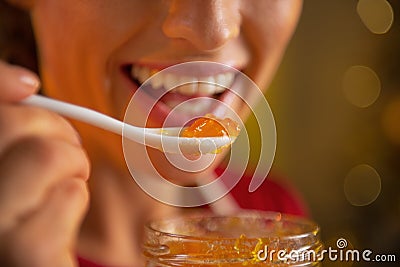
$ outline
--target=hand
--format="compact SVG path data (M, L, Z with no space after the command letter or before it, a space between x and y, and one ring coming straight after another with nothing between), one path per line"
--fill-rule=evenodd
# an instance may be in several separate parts
M88 194L86 183L89 176L89 164L86 154L81 145L78 135L71 125L60 116L45 110L18 104L18 101L36 92L39 86L39 79L28 70L0 61L0 258L1 266L30 267L65 267L75 266L75 250L74 245L80 225L88 204Z

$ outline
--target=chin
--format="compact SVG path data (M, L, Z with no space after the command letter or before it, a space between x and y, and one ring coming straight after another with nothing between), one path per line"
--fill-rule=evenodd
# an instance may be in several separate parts
M199 170L195 171L190 171L174 166L171 163L164 153L155 149L149 148L147 150L149 158L152 163L154 167L161 176L172 183L183 186L194 186L198 185L200 179L204 179L204 175L209 175L220 165L224 158L226 154L226 152L221 153L216 155L215 159L208 165L205 168L199 164ZM198 158L192 158L192 160L196 160ZM225 149L228 151L230 149Z

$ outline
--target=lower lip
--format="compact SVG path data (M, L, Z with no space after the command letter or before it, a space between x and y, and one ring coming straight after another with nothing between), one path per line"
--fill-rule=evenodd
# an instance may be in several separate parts
M143 91L140 92L143 92L139 95L140 99L140 103L144 110L148 110L152 106L151 111L148 117L146 127L151 127L182 126L192 119L194 119L186 114L177 114L177 116L174 116L174 121L175 125L165 125L164 123L168 115L171 113L172 109L161 100L155 103L155 98ZM122 72L124 79L127 83L127 87L131 93L131 98L135 93L140 93L138 90L140 85L131 79L129 74L124 69ZM173 99L182 102L199 97L197 96L186 96L176 93L167 93L161 98L170 100ZM231 90L225 90L216 100L229 104L232 100L234 94L229 91ZM208 110L208 113L213 113L213 110Z

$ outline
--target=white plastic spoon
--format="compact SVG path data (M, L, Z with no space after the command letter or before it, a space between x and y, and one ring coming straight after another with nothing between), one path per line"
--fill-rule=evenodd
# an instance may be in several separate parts
M178 127L166 128L143 128L130 125L101 113L93 110L72 104L42 96L38 95L32 95L22 101L22 103L47 109L55 112L61 115L81 121L95 126L120 135L131 140L160 150L167 153L200 154L206 154L215 153L224 147L229 146L237 137L208 137L196 138L180 137L179 134L182 128Z

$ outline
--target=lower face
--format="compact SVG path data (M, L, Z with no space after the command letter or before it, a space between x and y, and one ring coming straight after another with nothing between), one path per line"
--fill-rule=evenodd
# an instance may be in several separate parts
M95 109L122 120L127 106L134 93L140 93L139 103L156 103L146 121L146 127L161 127L173 108L183 102L200 96L215 99L229 106L241 117L245 117L242 101L229 90L219 87L197 83L168 92L158 101L154 101L154 95L165 89L169 83L176 81L206 79L222 84L227 88L234 86L236 73L228 68L213 68L200 72L196 75L183 73L172 75L159 75L151 81L151 86L145 90L139 86L152 75L175 64L192 61L209 61L221 63L239 70L248 76L262 89L266 88L271 80L294 29L301 9L301 0L261 0L250 4L246 1L193 1L193 7L188 4L174 6L175 1L92 1L64 0L60 1L42 0L34 4L31 11L34 28L38 43L43 83L47 94L51 96ZM208 5L216 11L215 24L196 22L189 18L190 25L197 23L210 27L209 32L218 28L218 22L237 24L237 31L211 47L207 35L196 36L196 31L186 30L187 35L172 36L166 25L166 21L174 14L184 24L189 20L183 15L198 10L195 5ZM112 159L116 153L122 154L120 138L114 137L104 142L105 135L95 130L84 129L81 133L86 142L96 148L110 153L105 153ZM148 149L149 155L154 165L165 178L181 183L180 177L195 177L202 174L189 174L173 167L159 150ZM137 105L131 110L134 112L132 124L141 124L142 116L146 116L144 108ZM224 155L219 155L212 166L214 167L220 163ZM207 112L211 112L200 105L192 108ZM182 118L191 110L181 111ZM193 15L196 20L206 19ZM254 92L244 92L250 97ZM175 13L179 7L182 14ZM219 3L217 7L212 5Z

